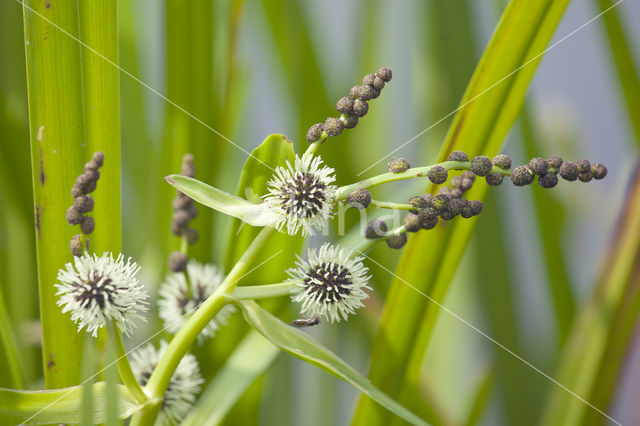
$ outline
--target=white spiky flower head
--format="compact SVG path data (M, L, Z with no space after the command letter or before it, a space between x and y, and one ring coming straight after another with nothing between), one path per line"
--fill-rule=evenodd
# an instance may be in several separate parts
M313 235L314 230L322 231L333 214L333 205L337 187L331 184L335 181L334 169L323 165L321 158L307 155L301 158L297 156L293 167L287 159L286 166L277 167L272 178L268 183L268 193L264 198L266 203L279 211L279 217L275 226L279 230L286 225L288 235L295 235L302 227L302 236Z
M204 381L199 371L199 366L195 356L187 353L181 360L171 378L163 399L162 406L156 421L155 425L174 425L179 423L186 415L194 403ZM130 357L131 366L135 376L141 386L145 386L154 370L168 346L165 340L161 340L158 350L150 343L134 351Z
M293 300L302 303L301 314L308 316L321 316L330 321L346 320L349 314L353 314L355 310L363 306L362 301L368 297L365 289L372 289L367 285L370 277L366 276L368 269L362 263L363 257L351 258L350 252L343 248L326 243L319 250L313 249L309 250L307 261L299 257L295 268L287 271L289 275L297 284L299 292L292 296Z
M186 321L214 291L220 286L224 279L224 274L211 264L203 264L192 259L187 265L186 271L187 275L183 272L168 274L159 291L160 298L158 302L159 308L159 315L162 319L167 330L174 334L183 326ZM235 310L235 306L227 305L207 324L198 337L198 342L202 343L207 338L213 337L218 329L227 323L228 318Z
M74 258L74 263L66 263L65 268L59 270L57 278L58 282L55 286L58 290L56 294L59 298L56 305L63 306L62 313L71 312L71 319L78 324L78 331L84 328L96 338L98 328L104 327L107 321L114 320L122 332L129 335L136 319L144 319L140 314L147 310L147 301L148 296L142 284L135 277L141 268L129 258L125 261L124 255L120 254L114 261L113 254L105 252L102 256L86 254Z

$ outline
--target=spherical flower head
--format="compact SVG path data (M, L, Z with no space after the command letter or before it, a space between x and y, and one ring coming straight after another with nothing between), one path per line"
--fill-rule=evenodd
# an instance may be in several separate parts
M512 165L512 162L511 157L505 154L498 154L493 158L492 163L493 165L501 168L506 170L510 169Z
M559 169L559 173L562 178L568 181L575 181L578 177L579 171L578 173L578 168L576 164L571 162L563 162Z
M557 174L553 172L548 172L538 177L538 183L544 188L551 188L555 187L558 183L558 181Z
M353 108L354 100L349 97L343 97L341 98L340 98L336 105L336 108L340 113L345 114L350 114L353 112Z
M593 177L598 180L603 179L607 174L607 168L601 163L597 162L591 165L591 166Z
M544 174L547 173L549 166L548 161L544 159L539 157L536 157L531 159L529 163L529 167L535 174L539 176Z
M380 219L376 218L370 221L366 226L365 231L365 238L370 239L380 238L385 235L388 230L387 223Z
M160 298L158 302L159 310L159 315L163 321L165 329L174 334L178 332L187 320L221 284L224 279L224 274L211 264L204 264L191 260L186 266L187 276L182 272L168 274L159 291ZM226 324L228 319L235 311L235 307L227 305L209 322L198 337L198 343L203 343L206 339L214 336L217 330ZM189 285L187 282L188 275Z
M400 173L405 171L409 169L410 168L410 164L407 159L402 158L398 158L400 159L395 159L390 162L387 167L387 170L392 173Z
M401 233L393 235L391 237L386 240L387 245L389 248L396 249L400 249L405 245L407 241L407 237L406 233Z
M321 137L324 130L324 124L322 123L319 123L312 125L309 129L306 135L306 138L309 143L312 143L318 141Z
M407 232L416 232L420 230L422 226L422 225L418 217L415 213L411 212L404 217L403 224Z
M469 161L468 156L464 151L454 151L449 155L448 160L451 161L456 161L465 162Z
M363 209L367 208L370 204L372 199L370 192L364 188L360 188L353 191L347 195L347 200L349 204L353 207L357 209Z
M519 166L512 170L511 179L514 185L519 186L524 186L532 183L534 179L534 175L532 171L526 166Z
M343 122L338 118L330 117L325 120L324 126L324 130L328 136L339 136L342 132L344 128Z
M313 249L309 250L307 261L299 258L295 268L287 271L289 275L297 284L299 291L292 297L294 301L302 303L301 314L307 316L320 316L331 322L345 320L359 308L363 306L362 301L368 297L365 289L372 289L367 285L370 277L366 276L368 269L362 263L363 257L351 258L349 253L346 249L326 243L319 250Z
M427 173L429 180L435 184L441 184L446 182L448 178L448 173L447 169L440 165L436 165L431 167Z
M59 270L57 278L58 282L55 286L59 291L55 295L60 297L56 304L63 307L62 313L71 312L71 319L78 324L78 330L84 328L96 338L98 329L104 326L107 321L114 321L123 333L130 335L135 319L144 319L139 313L147 311L147 301L148 295L141 284L135 277L141 268L129 258L125 261L124 257L121 253L114 261L112 253L105 253L100 257L86 253L74 259L74 263L66 263L65 268Z
M187 354L180 361L175 371L170 379L168 387L163 399L161 408L156 421L155 425L170 425L179 424L189 411L196 401L196 397L200 391L204 381L199 371L199 367L195 355ZM137 380L143 387L147 383L151 375L169 345L163 339L157 351L151 343L138 349L131 354L130 359L132 369Z
M487 156L480 155L473 158L470 163L471 167L471 171L476 175L484 177L491 173L493 165L491 161Z
M303 236L312 235L315 230L322 230L333 215L333 204L337 187L331 184L335 181L334 169L323 165L320 158L309 155L302 158L296 156L294 166L288 160L286 167L278 167L272 179L268 184L269 193L264 197L266 203L281 212L275 227L279 230L285 226L289 235L295 235L301 228Z
M502 183L503 179L503 175L497 172L493 172L488 175L485 178L488 185L493 186L498 186Z

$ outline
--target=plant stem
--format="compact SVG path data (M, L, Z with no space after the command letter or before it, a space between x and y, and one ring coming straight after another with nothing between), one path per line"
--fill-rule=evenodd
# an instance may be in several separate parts
M115 350L119 375L126 387L139 403L144 403L149 399L136 379L128 359L126 351L123 344L121 332L117 326L112 320L107 323L107 330L108 336L111 340Z
M259 299L283 296L289 296L291 293L298 285L294 282L285 282L281 283L252 286L244 286L236 287L231 296L236 299L243 300L252 299Z
M236 287L237 283L244 275L253 261L267 242L275 233L275 229L271 227L264 227L256 237L221 284L193 314L172 340L153 372L145 388L152 397L161 400L169 384L171 378L180 361L189 350L199 334L213 318L228 302L225 296L230 295ZM144 424L152 424L156 417L160 407L157 404L141 412L136 413L132 420L131 425Z
M414 168L412 168L400 173L385 173L363 180L359 182L338 188L336 196L337 201L345 199L347 195L355 189L373 187L385 183L401 180L422 177L426 177L430 169L438 165L443 167L448 170L471 170L470 162L446 161L434 165ZM506 176L510 176L512 171L502 169L498 167L493 167L492 171L500 173Z
M391 202L387 202L375 200L371 200L370 205L373 206L381 208L389 209L402 210L415 210L417 209L413 206L409 204L397 203Z

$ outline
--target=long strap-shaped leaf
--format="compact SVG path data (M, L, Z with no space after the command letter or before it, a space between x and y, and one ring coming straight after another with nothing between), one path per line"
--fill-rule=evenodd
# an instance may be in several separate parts
M76 424L81 421L81 407L83 387L78 385L73 387L44 391L22 391L0 388L0 424L16 424L24 422L30 424L42 424L55 423ZM107 413L107 387L105 382L99 382L92 385L93 403L93 420L97 423L105 423ZM118 415L121 420L130 416L141 407L123 385L118 385Z
M569 1L514 0L509 3L493 36L472 78L441 150L440 161L444 160L455 149L465 150L472 156L480 153L491 154L497 151L519 112L529 83L543 52L560 20ZM404 249L384 308L380 326L374 342L370 374L373 383L392 395L397 394L408 377L419 375L423 358L440 308L426 300L407 283L441 303L475 224L475 219L456 221L428 232L419 233L412 238ZM383 419L387 414L366 399L360 398L354 424L366 424ZM477 184L468 196L482 200L487 186Z
M426 425L428 424L376 387L367 379L327 349L306 334L292 327L285 324L262 308L255 301L244 301L239 303L246 320L259 332L272 343L284 351L310 364L314 365L339 378L351 384L381 406L407 421L413 424Z

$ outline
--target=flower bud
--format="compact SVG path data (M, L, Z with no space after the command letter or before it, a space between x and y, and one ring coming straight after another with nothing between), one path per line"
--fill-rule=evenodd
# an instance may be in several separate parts
M66 213L65 217L67 222L71 225L76 225L82 222L83 217L81 213L76 210L74 206L70 206Z
M607 174L607 168L601 163L597 162L593 164L592 163L591 170L594 178L598 180L603 179Z
M431 206L432 201L434 197L433 195L429 193L425 193L420 196L422 198L426 201L426 206L429 207Z
M349 97L344 97L340 98L336 105L336 110L343 114L350 114L353 112L353 108L354 100Z
M387 166L387 170L392 173L400 173L405 171L409 169L410 165L408 161L407 160L403 158L399 158L399 159L392 160Z
M73 255L73 256L78 257L82 256L82 245L81 236L80 234L76 234L71 238L70 243L70 250Z
M349 96L354 100L359 98L360 94L360 86L354 86L350 89L350 92Z
M575 181L579 175L578 168L576 164L571 162L563 162L559 169L559 173L562 178L568 181Z
M435 165L429 169L427 175L430 181L436 184L441 184L446 182L448 178L448 173L447 169L440 165Z
M342 121L338 118L332 117L328 117L324 124L324 130L328 136L336 136L340 135L344 127Z
M407 232L416 232L421 229L421 223L417 215L413 213L409 212L405 217L403 223L405 228Z
M185 153L182 159L181 170L181 175L191 177L195 177L196 171L194 161L194 155L191 153Z
M488 175L485 178L488 185L493 186L498 186L502 183L503 179L503 175L501 173L497 172L493 172Z
M407 242L407 238L406 233L402 233L391 236L387 241L386 241L389 248L395 249L399 249L403 247L406 243Z
M487 176L492 170L493 164L492 166L491 160L486 156L480 155L473 158L471 162L471 170L475 175L480 176Z
M454 151L449 155L448 160L451 161L456 161L465 162L469 161L468 157L466 153L462 151Z
M95 222L93 218L89 216L85 216L82 221L80 225L81 232L86 235L88 235L92 233L95 227Z
M475 216L480 214L483 209L483 204L481 201L477 200L469 200L463 211L468 208L472 216Z
M181 272L185 270L187 265L187 256L183 253L179 251L175 251L170 254L168 263L169 267L172 272Z
M73 208L80 213L84 213L91 212L94 206L94 201L92 197L88 195L80 195L74 199L74 203Z
M460 189L463 191L465 191L469 190L472 186L474 182L474 180L467 178L463 178L461 181Z
M83 195L82 189L81 188L78 184L74 184L72 188L71 193L72 197L75 198L79 196Z
M365 75L362 81L363 85L366 86L373 86L376 75L374 74L369 74Z
M370 205L371 201L371 194L367 189L363 188L359 188L351 192L347 196L347 200L349 204L353 207L357 209L362 209L366 208Z
M579 173L578 178L581 181L586 183L587 182L591 181L593 177L593 174L590 169L588 172L584 173Z
M309 129L306 135L306 138L309 143L312 143L318 141L321 137L322 133L324 130L324 126L321 122L316 124L312 125Z
M514 185L519 186L524 186L529 184L533 182L534 176L531 170L526 166L519 166L512 170L511 179Z
M588 160L584 159L583 159L576 161L576 165L578 169L578 173L582 173L586 174L590 172L591 172L591 166Z
M470 179L472 182L475 181L475 175L473 172L469 170L465 170L461 175L463 179Z
M195 205L194 203L190 203L185 210L191 219L195 219L198 215L198 209Z
M456 189L452 190L450 196L453 198L461 198L463 194L463 190L460 188L454 188Z
M187 244L191 245L195 244L198 240L199 235L197 231L198 230L196 230L192 228L186 228L184 231L184 236L186 240Z
M464 208L468 204L468 200L467 200L463 198L453 198L452 200L451 198L447 208L447 211L455 217L456 216L460 214Z
M450 198L446 195L441 194L435 196L432 202L432 207L437 213L441 213L445 211L447 208L450 201Z
M373 87L366 85L362 86L360 86L359 95L359 99L364 100L362 101L367 101L371 99L376 98L379 94Z
M433 229L437 225L438 221L438 215L436 211L431 208L427 208L419 211L417 216L424 230L425 229Z
M376 72L376 76L380 77L383 81L388 82L392 79L392 70L386 67L382 67Z
M451 198L452 190L450 187L447 186L443 186L439 188L437 192L438 195L445 195Z
M193 200L182 193L179 192L177 196L174 199L172 203L172 208L174 211L179 210L185 210L187 209L189 205L193 204Z
M498 154L493 158L492 163L494 166L499 167L505 170L511 169L512 163L511 157L505 154Z
M365 229L365 238L369 239L373 239L381 237L385 235L388 230L386 222L377 218L370 221L367 225Z
M557 174L553 172L548 172L538 177L538 183L544 188L551 188L556 186L558 182Z
M97 168L98 168L102 167L104 160L104 153L100 151L96 151L93 155L92 157L92 161L96 164Z
M409 204L417 210L419 210L425 208L429 206L429 204L427 200L421 196L412 196L408 201Z
M178 210L174 212L173 219L173 224L175 224L179 229L183 228L187 225L191 218L189 214L186 210Z
M558 170L563 163L563 159L561 157L557 156L551 156L547 161L548 164L550 168L554 168L554 169Z
M353 112L356 117L361 117L367 114L369 106L368 105L364 100L359 99L355 101L354 100L353 108Z
M460 176L455 176L451 178L450 183L449 183L452 188L460 188L460 187L462 183L462 177Z
M372 86L377 90L380 91L384 88L385 84L385 81L381 79L382 78L376 76L376 77L373 82Z
M358 123L358 117L354 114L350 114L348 115L343 117L342 120L345 128L347 129L351 129L355 127Z
M548 169L548 163L545 159L538 157L534 158L532 158L529 163L529 168L537 175L542 175L546 173Z

